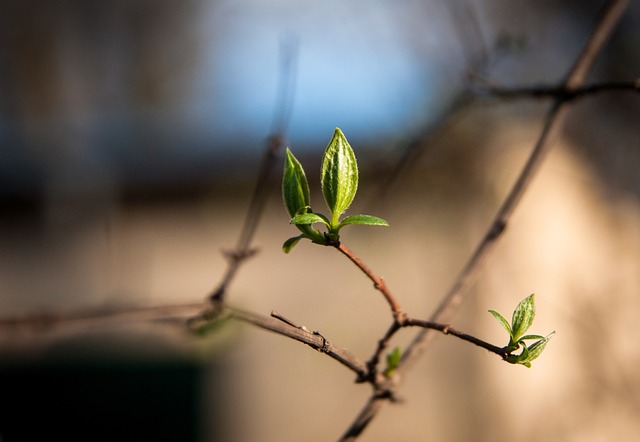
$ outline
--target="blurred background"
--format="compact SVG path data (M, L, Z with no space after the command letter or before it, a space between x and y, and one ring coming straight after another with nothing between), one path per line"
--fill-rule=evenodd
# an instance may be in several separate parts
M428 318L480 239L535 143L550 103L542 100L503 100L480 95L468 75L502 86L553 84L565 76L593 26L603 1L336 1L314 2L235 0L3 1L0 17L0 310L2 318L94 308L197 302L210 294L227 266L222 252L236 245L267 139L279 122L285 122L287 144L301 161L311 182L313 209L325 212L319 188L320 157L335 127L341 127L357 154L361 173L360 189L350 213L367 212L388 219L391 228L347 227L341 239L390 284L401 305L413 316ZM486 311L491 308L508 316L520 300L535 291L538 314L531 333L557 333L533 368L508 366L492 355L446 336L439 337L404 382L402 403L385 407L363 435L362 441L425 440L604 441L629 438L640 431L639 331L635 325L640 311L640 98L634 92L611 92L575 101L560 138L452 325L501 346L507 343L500 326ZM92 417L99 423L136 401L121 392L138 392L148 400L126 412L146 433L177 416L178 437L163 429L165 440L334 440L343 432L369 396L368 387L353 384L354 376L334 361L293 341L239 324L229 324L206 337L195 337L178 328L160 324L103 324L43 331L6 329L0 333L2 386L14 385L0 412L0 440L19 440L21 424L57 408L56 421L70 424ZM274 309L366 360L390 322L386 304L361 274L336 251L301 242L288 256L281 252L282 241L296 234L282 205L278 181L274 183L254 242L260 252L242 267L229 291L229 303L267 315ZM640 4L632 2L589 77L589 82L634 80L640 71ZM395 181L386 181L407 150L419 145ZM405 346L414 333L405 330L393 344ZM156 386L144 387L149 376L158 376ZM105 388L116 376L121 387ZM55 383L66 387L46 394Z

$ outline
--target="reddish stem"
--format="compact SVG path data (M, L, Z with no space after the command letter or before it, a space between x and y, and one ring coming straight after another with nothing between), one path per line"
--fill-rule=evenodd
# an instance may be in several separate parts
M383 294L393 313L395 318L402 315L402 310L387 286L383 278L374 274L369 267L346 246L341 241L328 244L334 247L353 262L374 284L374 287Z

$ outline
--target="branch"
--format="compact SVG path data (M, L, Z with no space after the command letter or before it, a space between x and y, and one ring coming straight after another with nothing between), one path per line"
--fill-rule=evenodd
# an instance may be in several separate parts
M271 188L270 183L272 182L276 159L284 144L284 133L290 117L293 100L293 91L295 87L294 65L296 53L295 41L289 39L287 47L283 42L282 71L278 104L275 114L273 134L269 138L261 164L257 181L238 241L234 250L226 254L228 261L227 269L218 286L209 297L214 302L223 302L226 291L236 274L242 262L256 253L250 246L260 219Z
M369 381L380 387L381 381L376 379L377 371L377 366L385 349L387 348L391 339L400 329L410 327L418 327L440 331L444 334L453 336L485 349L499 356L504 360L509 356L506 347L499 347L489 343L474 336L460 331L448 324L411 318L405 315L399 318L395 318L392 324L384 335L378 342L376 349L374 353L367 363L368 371L368 376L360 381ZM394 391L389 391L390 395L394 395Z
M331 357L355 372L359 380L367 375L367 366L350 352L333 344L318 332L310 332L306 328L295 325L273 311L271 317L264 316L251 312L219 304L214 304L213 310L208 310L190 320L192 328L196 330L222 317L227 316L253 325L303 343Z
M563 98L556 98L547 116L545 125L533 150L519 177L496 215L492 224L449 291L431 317L433 322L442 322L451 316L461 301L467 287L474 279L489 253L506 227L511 215L518 204L551 146L551 140L557 135L566 115L568 104ZM564 88L575 89L582 87L587 74L606 41L610 36L628 4L628 0L610 0L601 13L599 21L573 66L563 83ZM433 331L425 329L418 333L404 353L400 365L396 370L400 380L426 348L434 335ZM362 432L380 409L383 402L380 398L372 396L344 434L341 440L346 441L355 440Z
M45 314L34 314L21 317L0 318L0 329L42 332L61 326L77 326L84 327L100 323L118 321L124 322L146 320L160 320L174 318L187 318L206 308L208 304L203 302L196 303L174 304L154 306L135 307L131 306L80 310L67 313Z
M328 244L334 247L353 262L374 284L374 288L382 293L391 308L394 317L402 314L402 310L395 298L390 291L383 278L376 275L369 269L369 267L346 246L340 242L332 242Z
M369 372L369 378L374 378L376 373L376 368L380 360L381 356L384 351L388 346L389 342L396 332L400 330L402 327L400 323L396 318L383 337L379 340L375 351L367 363L367 365Z
M403 322L402 326L405 327L415 326L439 331L446 335L450 335L471 343L497 355L505 360L508 354L505 347L499 347L468 334L461 332L449 325L431 321L427 321L416 319L408 318Z

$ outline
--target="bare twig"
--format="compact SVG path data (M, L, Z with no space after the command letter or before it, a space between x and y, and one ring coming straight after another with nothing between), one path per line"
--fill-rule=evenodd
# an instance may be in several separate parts
M397 331L401 329L400 322L396 319L395 319L385 334L378 342L376 349L371 357L367 362L368 372L368 379L374 379L376 375L378 365L382 354L388 346L391 339Z
M462 332L449 325L431 321L427 321L411 318L407 318L402 324L403 327L411 327L409 326L421 327L425 329L436 330L441 332L446 335L450 335L471 343L487 350L505 359L507 356L506 348L496 346L471 335Z
M376 275L369 269L369 267L346 246L342 243L338 242L333 242L328 244L334 247L353 262L374 284L374 288L382 293L391 308L394 318L402 314L401 308L395 298L390 291L383 278Z
M133 306L107 307L87 309L64 313L26 315L22 317L0 318L0 329L24 331L47 331L62 326L67 327L72 326L85 327L89 325L96 325L101 323L124 322L131 322L145 320L159 320L169 318L188 318L207 307L207 303L199 302L197 303L173 304L137 307Z
M255 254L256 250L250 247L254 235L270 191L276 159L284 144L284 133L290 117L293 100L293 92L295 88L295 61L297 49L294 41L290 39L285 46L283 42L282 61L282 71L278 104L275 113L273 135L270 136L261 164L260 170L252 197L236 247L232 252L226 254L228 261L228 266L219 284L210 296L211 300L215 302L223 301L227 289L244 260Z
M311 332L288 321L283 321L281 317L277 318L264 316L238 309L225 306L224 311L230 313L231 317L296 340L326 354L347 367L357 375L358 379L366 376L367 370L366 364L361 361L347 350L334 345L318 332Z
M483 263L506 227L509 219L522 197L550 148L552 139L558 134L567 112L570 99L557 96L546 118L546 123L532 152L519 177L503 203L484 237L431 318L435 322L442 322L451 316L461 301L465 290L477 275ZM605 43L611 34L628 4L628 0L610 0L601 13L600 19L581 53L563 83L564 88L572 90L582 87L586 76ZM354 440L359 436L379 410L383 402L380 398L372 396L344 434L340 440L347 441ZM418 333L403 355L400 365L396 371L402 380L403 376L423 352L434 335L433 330L425 329Z

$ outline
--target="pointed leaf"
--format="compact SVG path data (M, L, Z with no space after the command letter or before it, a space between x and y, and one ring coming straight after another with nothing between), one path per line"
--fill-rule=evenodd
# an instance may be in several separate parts
M509 334L511 337L511 333L512 333L510 324L508 322L501 314L494 310L489 310L490 313L499 321Z
M359 214L361 215L355 215L349 216L343 219L339 224L338 229L351 224L369 225L376 226L390 226L386 220L373 216Z
M525 335L527 336L523 336L519 339L522 341L524 340L539 339L545 339L545 337L541 335Z
M290 222L291 224L300 225L308 225L319 222L329 226L329 222L326 217L320 214L314 213L305 213L295 216Z
M285 241L282 247L283 251L288 254L293 248L301 239L305 237L305 235L298 235L300 236L292 237Z
M539 357L549 341L550 340L546 338L544 338L538 341L537 341L528 347L528 356L525 362L530 362L534 360Z
M286 149L282 187L283 201L289 214L292 218L310 204L309 188L307 179L304 171L301 165L288 148Z
M358 184L358 169L355 155L351 147L340 129L336 128L332 138L325 151L321 171L321 181L323 194L326 202L332 213L331 218L331 224L335 229L338 225L338 220L340 215L349 207L355 196Z
M527 330L531 325L535 316L534 295L532 294L520 302L513 314L512 321L512 338L515 340L519 340L520 338Z

